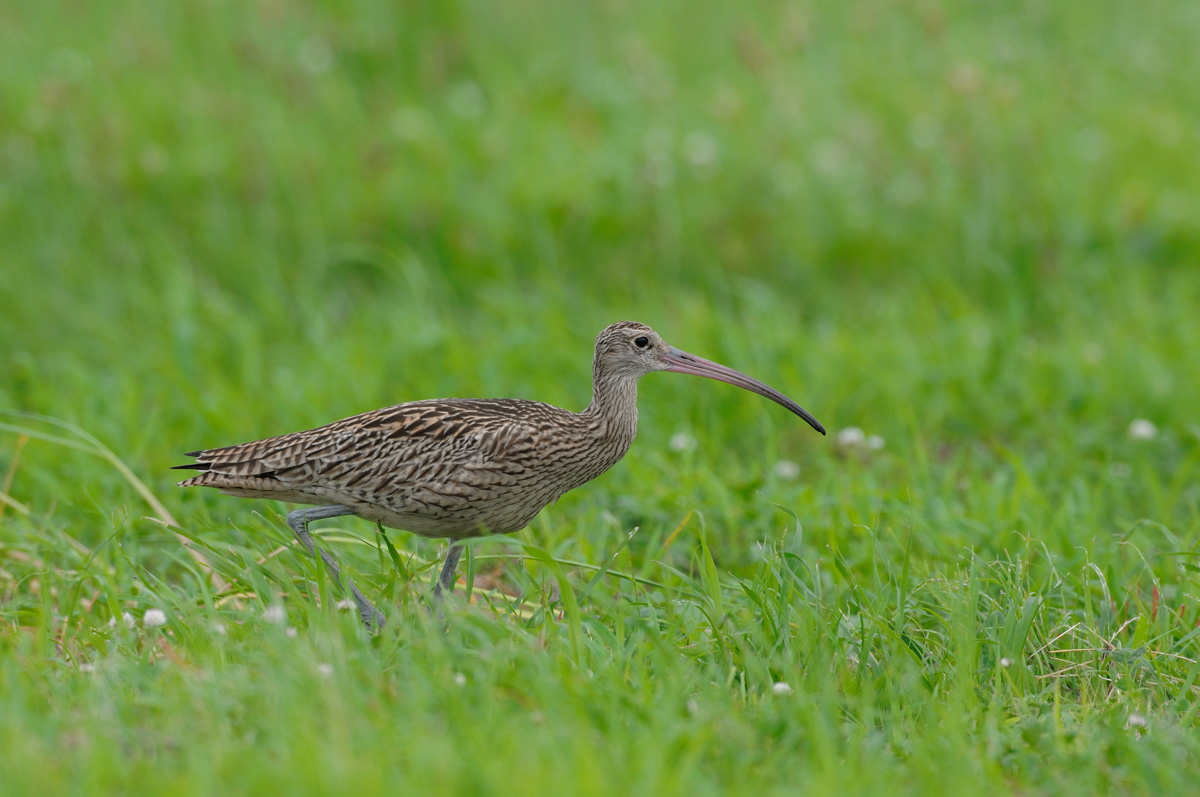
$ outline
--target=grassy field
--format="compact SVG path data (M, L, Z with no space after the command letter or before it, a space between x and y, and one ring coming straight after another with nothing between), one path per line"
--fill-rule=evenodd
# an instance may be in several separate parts
M1116 793L1184 794L1200 779L1200 74L1200 6L1187 0L789 3L24 2L0 8L0 787L4 794L755 794ZM642 380L640 437L624 461L510 537L481 539L443 621L423 609L442 549L354 518L325 521L320 531L391 620L372 638L281 523L286 506L173 487L182 452L306 428L394 402L442 396L524 396L579 410L588 402L592 338L622 318L649 322L672 344L743 370L786 392L831 428L826 439L774 404L721 384L659 373Z

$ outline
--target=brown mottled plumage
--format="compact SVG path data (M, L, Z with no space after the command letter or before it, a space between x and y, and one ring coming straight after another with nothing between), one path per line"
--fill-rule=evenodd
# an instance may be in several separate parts
M287 522L310 551L314 550L307 529L308 520L352 514L424 536L456 540L488 533L510 533L525 527L543 507L612 467L626 453L637 432L636 382L641 375L657 370L691 373L727 381L773 399L800 416L823 434L825 430L812 416L778 392L735 371L670 347L647 325L623 321L604 329L596 339L592 402L579 414L535 401L507 399L442 399L410 402L357 415L315 429L232 446L193 452L196 463L179 467L204 471L179 485L214 487L227 494L318 506L290 514ZM452 545L435 593L452 588L460 547ZM365 623L382 625L383 615L350 584ZM337 578L337 563L322 550L322 556Z

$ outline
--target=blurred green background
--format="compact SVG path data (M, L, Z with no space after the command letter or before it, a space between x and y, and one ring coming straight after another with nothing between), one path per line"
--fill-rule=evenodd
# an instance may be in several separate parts
M778 458L801 462L804 484L821 477L868 495L929 487L936 462L966 456L998 474L1068 455L1073 477L1105 481L1113 461L1130 461L1124 430L1135 417L1158 422L1169 440L1130 475L1164 480L1196 450L1200 215L1199 13L1189 3L890 3L628 4L346 3L12 4L3 12L2 61L0 404L82 424L163 490L181 451L280 433L399 401L447 395L532 397L578 410L587 402L591 338L607 323L628 318L649 322L674 344L757 375L795 397L834 430L853 425L884 437L890 470L836 475L830 447L777 408L723 387L661 375L645 381L639 461L659 457L654 482L717 469L716 480L755 481ZM111 488L62 466L19 471L17 485L47 501L95 510ZM665 461L671 436L701 438L700 463ZM1102 520L1128 524L1147 511L1130 498L1104 510ZM1195 488L1158 520L1195 520ZM1058 503L1070 481L1060 473L1036 486ZM635 495L639 484L616 473L610 490Z
M440 395L526 395L576 408L586 403L591 337L614 319L646 320L673 342L773 381L835 428L854 424L882 434L908 457L920 440L1063 444L1100 454L1134 416L1167 421L1198 401L1195 373L1199 193L1196 13L1188 4L953 3L757 4L742 8L664 4L179 3L157 8L65 3L11 4L3 24L3 295L0 403L77 421L153 471L183 448L270 433L402 400ZM658 447L681 423L712 428L722 450L758 451L766 422L794 457L815 442L771 408L721 388L661 377L643 387L651 417L644 448Z
M662 542L693 508L704 516L713 557L724 572L751 573L771 544L803 524L802 555L844 557L845 575L871 573L879 549L935 579L973 552L1000 560L1018 549L1079 576L1093 560L1138 599L1196 615L1195 551L1200 500L1200 4L1175 0L757 2L216 2L11 2L0 8L0 408L37 413L80 426L117 453L195 536L252 546L276 507L172 488L181 452L307 428L384 405L434 396L514 396L580 409L588 403L592 338L604 325L627 318L652 324L671 344L750 373L792 396L832 430L824 439L772 404L724 385L656 374L642 381L640 440L613 473L565 498L519 536L569 559L597 563L635 526L634 563L652 569ZM0 533L10 608L29 598L27 555L53 557L52 539L95 545L117 533L127 556L170 581L183 570L174 538L153 523L125 477L93 457L13 433L0 437L0 467L11 500ZM691 531L664 559L684 568L700 548ZM399 533L396 545L432 557L437 548ZM851 426L879 439L858 445Z

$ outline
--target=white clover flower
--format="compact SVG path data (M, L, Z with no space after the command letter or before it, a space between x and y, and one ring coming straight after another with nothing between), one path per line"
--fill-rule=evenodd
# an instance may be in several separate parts
M682 145L684 155L693 166L700 167L706 167L715 163L718 153L718 144L716 139L709 133L698 131L687 134Z
M1109 473L1113 478L1120 479L1128 479L1132 474L1132 468L1128 463L1120 462L1112 462L1109 467Z
M267 607L263 612L263 618L269 622L276 624L283 624L287 618L285 608L277 603Z
M788 460L781 460L775 463L773 470L775 475L781 479L790 480L796 479L800 473L800 467L796 462Z
M1145 716L1139 713L1132 713L1128 718L1125 726L1127 730L1131 728L1138 729L1144 729L1148 727L1148 722Z
M794 690L787 682L777 682L773 684L772 690L775 695L785 695L792 694Z
M1104 348L1100 343L1094 342L1085 343L1081 352L1084 362L1090 365L1098 365L1105 359L1105 352Z
M866 447L870 450L882 450L885 446L885 440L882 436L876 435L871 435L866 438L865 443Z
M683 452L693 449L696 445L696 440L692 435L685 433L677 433L671 437L669 445L672 450L678 452Z
M447 95L447 102L451 110L460 117L466 119L476 119L484 113L485 99L482 89L475 83L471 81L465 81L453 87Z
M288 626L285 631L286 636L290 638L295 638L298 636L298 632L296 628Z
M328 663L319 663L317 666L317 672L322 676L327 678L332 676L334 673L334 669L332 665Z
M1132 421L1127 429L1127 433L1130 438L1134 440L1151 440L1157 437L1158 431L1154 423L1148 420L1139 418Z
M466 685L467 681L465 674L461 673L455 673L453 677L454 682L457 686L462 687Z
M864 445L866 441L866 436L862 429L852 426L841 429L837 434L837 442L839 446L846 448L851 448Z
M1010 658L1004 657L999 660L1000 666L1005 669L1010 668L1013 662Z
M152 608L145 611L143 618L143 625L148 628L159 627L166 625L167 619L166 613L159 609Z
M418 106L404 106L394 110L389 119L389 126L393 134L403 141L417 141L431 136L434 132L434 125L427 113Z
M132 614L128 612L123 612L120 619L121 623L127 628L134 628L136 625L136 621ZM115 616L109 619L108 626L111 628L116 628L119 619Z
M334 59L333 50L327 41L321 36L314 35L303 41L298 54L298 62L303 69L313 75L320 75L329 72L333 65Z
M841 142L831 139L824 139L816 143L811 149L812 165L816 171L827 177L834 178L840 177L845 169L849 156L847 149Z

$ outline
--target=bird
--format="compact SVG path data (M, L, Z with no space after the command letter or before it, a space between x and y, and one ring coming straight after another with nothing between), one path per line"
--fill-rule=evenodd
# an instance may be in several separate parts
M453 591L464 540L482 535L513 533L525 527L545 506L610 469L628 452L637 432L637 385L639 378L655 371L699 375L741 387L782 405L823 435L826 430L818 420L782 393L734 369L675 348L647 325L626 320L606 327L595 339L592 401L579 413L532 400L451 398L412 401L359 414L313 429L230 446L188 452L194 463L174 467L201 471L177 485L209 487L231 496L276 500L308 507L289 512L286 523L311 556L317 553L308 526L314 520L353 515L423 536L450 540L449 548L432 593L435 603ZM347 578L347 585L366 628L378 630L386 623L386 616ZM336 559L323 547L319 554L340 588L340 569Z

